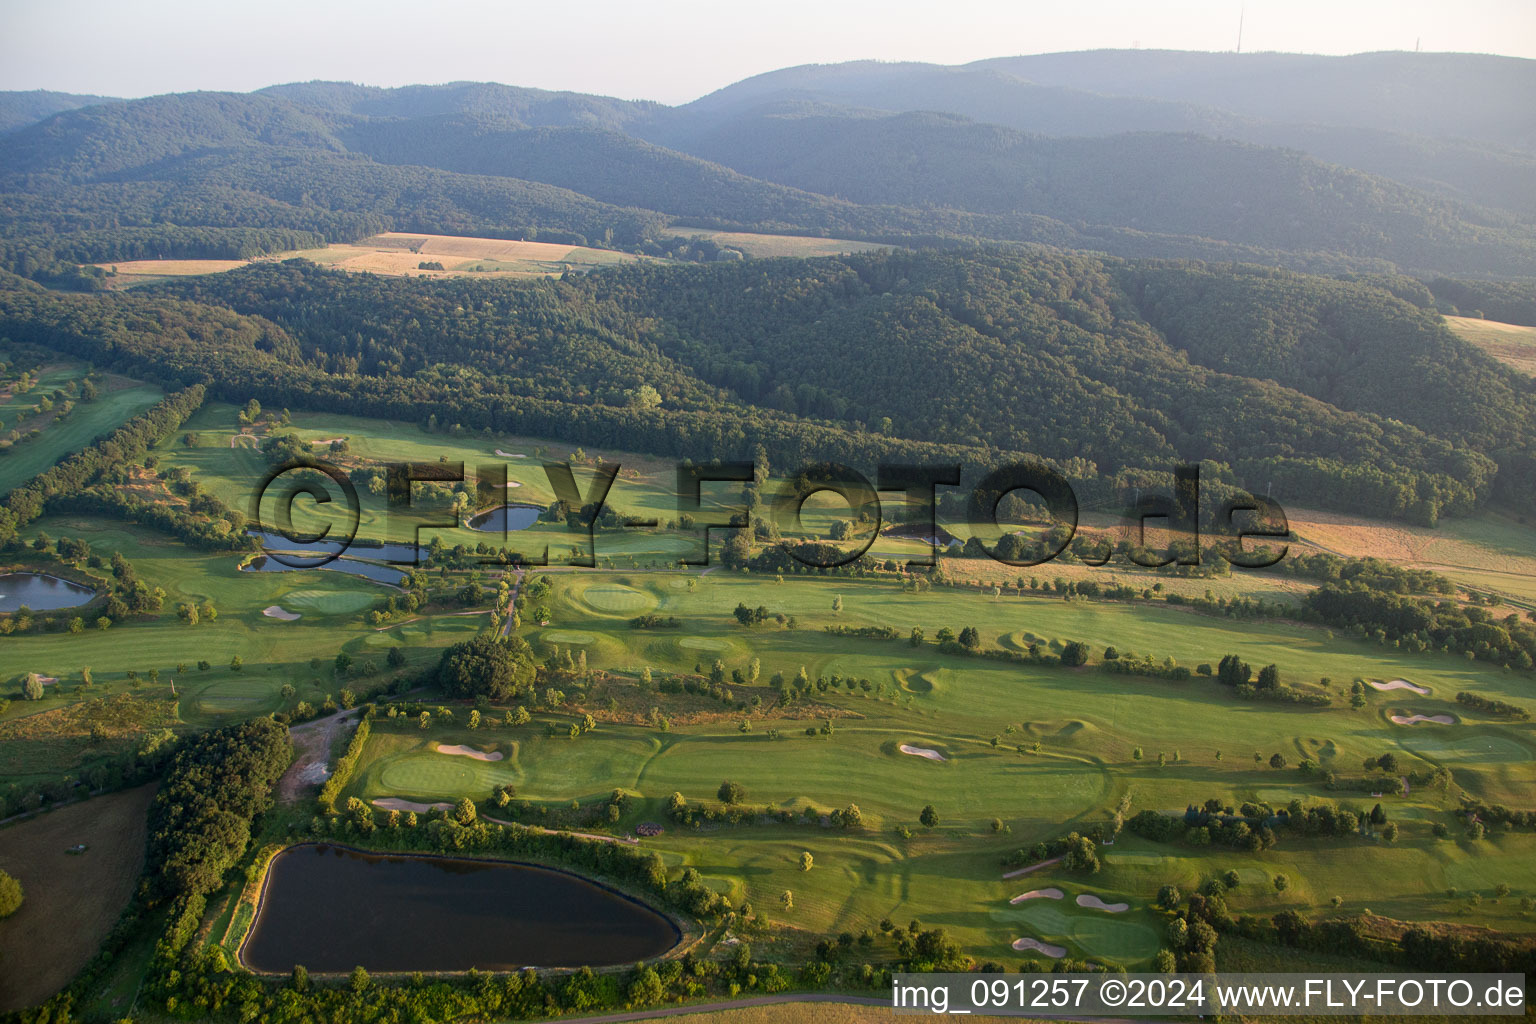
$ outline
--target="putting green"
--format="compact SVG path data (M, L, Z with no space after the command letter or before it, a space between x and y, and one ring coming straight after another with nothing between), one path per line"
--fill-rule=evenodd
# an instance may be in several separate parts
M598 639L593 633L571 630L546 630L541 635L541 639L549 643L586 645L594 642Z
M434 752L415 752L398 757L386 764L379 773L378 782L381 789L402 797L455 798L466 795L478 797L488 794L494 785L514 782L518 774L510 761L486 762L464 757L445 756Z
M1020 905L1020 910L1010 917L1014 920L1022 920L1027 934L1055 943L1070 941L1086 956L1107 958L1126 963L1148 959L1156 953L1161 944L1160 936L1154 929L1138 921L1094 911L1082 911L1070 904L1044 900L1032 900Z
M374 605L376 599L374 595L359 592L314 588L292 591L282 599L286 608L303 613L327 615L352 613Z
M1121 920L1113 916L1075 916L1067 935L1090 957L1103 957L1126 963L1152 958L1161 945L1159 934L1151 928L1138 922Z
M376 632L368 636L364 641L364 645L372 647L388 647L400 645L401 641L398 637L392 636L390 631Z
M634 614L653 608L657 603L655 597L648 593L618 584L607 583L590 586L580 594L586 604L600 612L614 614Z

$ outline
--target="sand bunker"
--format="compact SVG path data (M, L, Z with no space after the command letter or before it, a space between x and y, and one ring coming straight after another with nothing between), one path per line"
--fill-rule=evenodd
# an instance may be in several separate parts
M496 455L507 458L516 458L520 459L528 457L524 454L512 453L506 452L498 448L494 451Z
M1076 898L1077 905L1087 908L1100 910L1111 913L1122 913L1129 909L1129 904L1124 902L1111 904L1106 903L1096 896L1091 894L1083 894Z
M434 746L437 752L444 754L469 757L477 760L491 762L503 760L505 755L501 752L486 752L464 745L445 745L439 744Z
M1066 948L1041 942L1032 938L1019 938L1012 943L1012 948L1017 951L1033 950L1041 953L1050 958L1059 959L1065 956L1067 952Z
M1019 895L1010 900L1011 905L1027 901L1041 898L1059 900L1063 898L1064 894L1059 888L1036 889Z
M1429 723L1447 725L1456 724L1456 719L1449 715L1439 715L1427 716L1416 714L1411 716L1392 715L1388 717L1394 724L1407 726L1422 723Z
M300 619L300 614L288 611L276 605L265 607L262 612L264 616L284 621L294 621Z
M453 805L447 802L427 803L421 803L392 797L376 799L372 801L375 806L386 811L391 810L407 812L425 813L440 809L445 810L453 809Z
M322 439L318 439L311 442L311 444L320 445L328 445L340 441L344 441L347 439L342 437L336 437L338 438Z
M1367 684L1378 691L1409 690L1421 696L1428 696L1432 691L1428 688L1414 684L1402 679L1395 679L1388 682L1371 681Z
M506 489L518 488L522 486L520 482L514 481L510 481L505 484Z
M1005 880L1017 877L1060 862L1063 858L1058 856L1006 873L1002 876Z
M937 751L932 749L917 747L905 744L901 744L898 749L903 753L914 756L922 757L930 760L942 762L947 759Z

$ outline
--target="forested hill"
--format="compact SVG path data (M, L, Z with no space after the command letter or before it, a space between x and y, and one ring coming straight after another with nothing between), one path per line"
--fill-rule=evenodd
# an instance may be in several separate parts
M1205 460L1207 479L1271 491L1280 501L1433 522L1441 513L1467 513L1499 491L1518 501L1532 498L1532 385L1449 335L1429 308L1427 291L1399 279L1345 283L1283 272L1170 263L1130 263L1057 253L985 249L688 266L646 265L555 281L418 280L345 275L295 260L106 296L66 296L29 289L0 292L0 334L46 344L169 383L203 382L225 399L432 421L441 428L514 431L696 459L749 457L760 443L777 459L960 459L974 470L1026 452L1050 458L1099 496L1164 479L1175 462ZM1437 390L1422 379L1433 364L1473 376L1468 388ZM1260 371L1247 372L1214 340L1241 336ZM645 401L642 383L655 388L661 405Z
M1189 132L1269 146L1293 147L1326 161L1389 178L1434 194L1507 210L1528 217L1536 214L1536 117L1525 98L1536 93L1536 61L1456 53L1369 53L1346 57L1269 53L1252 54L1101 50L991 59L957 67L866 61L790 68L750 78L706 96L684 108L706 123L793 101L894 112L945 112L1030 133L1061 136L1104 136L1134 131Z
M1443 96L1417 122L1410 110L1380 121L1399 130L1363 129L1354 123L1391 100L1402 62L1346 64L1345 123L1303 103L1281 111L1284 121L1177 96L1098 94L1070 84L1030 82L1008 63L970 68L859 64L789 70L753 79L682 107L479 83L385 89L321 82L276 86L253 93L184 93L65 109L83 98L3 97L17 116L43 119L7 132L0 153L0 266L55 284L90 284L71 265L125 259L142 252L174 258L273 252L296 231L349 242L383 229L541 238L653 252L670 224L823 235L922 246L1017 240L1120 256L1239 260L1317 271L1408 271L1424 276L1536 277L1536 153L1524 149L1530 115L1507 106L1478 109L1472 140L1404 132L1404 124L1444 132ZM1422 55L1421 69L1456 67L1454 95L1464 99L1528 73L1532 62ZM1243 74L1270 75L1271 61L1224 63L1236 99L1259 96ZM218 235L252 228L289 235Z
M39 122L58 112L115 101L108 97L41 90L0 93L0 134Z

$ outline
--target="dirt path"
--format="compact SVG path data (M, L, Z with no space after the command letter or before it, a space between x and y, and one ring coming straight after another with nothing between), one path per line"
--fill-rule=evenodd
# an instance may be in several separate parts
M512 610L514 606L524 579L525 571L521 566L514 569L516 576L515 581L512 587L510 599L508 605L508 612L500 634L504 637L510 636L511 632L513 619Z
M495 824L524 827L532 831L538 832L549 835L569 835L574 837L596 841L628 845L638 845L639 840L631 837L622 837L566 830L550 829L539 826L531 826L481 813L480 818Z
M329 757L336 734L361 716L361 710L354 708L290 728L289 733L296 752L296 759L278 782L278 799L282 802L295 803L306 789L320 787L329 775Z

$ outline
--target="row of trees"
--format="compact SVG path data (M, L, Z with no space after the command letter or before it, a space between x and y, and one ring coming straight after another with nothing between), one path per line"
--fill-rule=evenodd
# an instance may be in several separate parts
M1305 595L1304 606L1319 621L1418 651L1448 651L1521 670L1530 670L1536 663L1536 626L1513 613L1499 617L1483 607L1382 592L1357 583L1328 584Z

